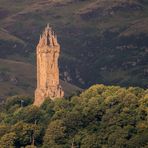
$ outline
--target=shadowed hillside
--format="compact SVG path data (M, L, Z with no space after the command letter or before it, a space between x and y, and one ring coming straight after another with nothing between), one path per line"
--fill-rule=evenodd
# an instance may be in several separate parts
M60 64L61 78L66 81L73 83L81 87L87 87L94 83L117 84L124 86L130 86L128 85L136 86L147 87L148 83L147 79L148 73L148 27L148 4L147 0L79 0L56 0L58 1L50 0L27 0L23 1L13 0L0 0L0 19L1 17L0 26L0 54L1 58L5 58L15 60L34 62L35 50L40 34L42 30L48 22L54 27L57 32L62 49L62 54L60 58Z
M27 95L34 96L34 92L36 87L36 71L34 66L30 64L22 62L15 61L9 60L0 59L0 99L7 98L5 97L16 95ZM73 85L68 83L61 80L61 84L65 92L65 96L69 96L81 91L81 89Z

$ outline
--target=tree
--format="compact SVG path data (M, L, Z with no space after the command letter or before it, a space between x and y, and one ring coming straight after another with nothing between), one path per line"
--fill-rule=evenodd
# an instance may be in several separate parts
M16 137L15 144L17 146L25 146L31 144L32 144L32 143L34 139L36 144L38 140L38 139L40 136L40 127L38 125L34 124L30 124L22 122L18 122L18 123L14 125L11 129L12 130L16 133Z
M64 124L62 120L54 120L56 121L52 121L49 125L46 131L44 138L44 147L48 145L48 147L57 147L63 145L65 143L66 133L65 134L66 126L65 128Z
M15 148L14 144L16 139L16 134L13 132L12 132L5 134L2 138L1 136L0 143L1 148Z
M17 110L14 112L14 117L12 117L18 121L22 121L21 120L28 123L35 123L33 122L37 121L39 122L42 118L43 116L44 118L44 112L37 107L33 106L28 106L24 108L21 108Z
M5 105L5 109L10 113L15 111L16 109L20 107L24 107L27 106L33 102L33 99L31 97L25 96L16 96L18 95L11 97L7 98Z

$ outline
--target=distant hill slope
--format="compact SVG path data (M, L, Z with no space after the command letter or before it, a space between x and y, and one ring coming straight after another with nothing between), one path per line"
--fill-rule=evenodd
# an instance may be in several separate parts
M29 95L33 96L36 85L36 78L35 67L32 65L27 63L8 60L0 59L0 99L2 99L9 96L18 95ZM68 96L78 92L76 91L81 91L81 89L73 85L68 83L61 80L61 84L65 92L65 96Z
M87 87L95 83L114 84L125 86L130 86L128 85L146 87L148 86L148 30L148 0L70 0L27 0L23 1L9 0L0 0L0 46L0 58L17 59L28 59L25 61L34 61L35 47L38 41L39 36L45 26L49 22L54 27L57 32L62 48L62 53L60 61L60 68L62 79L82 87Z

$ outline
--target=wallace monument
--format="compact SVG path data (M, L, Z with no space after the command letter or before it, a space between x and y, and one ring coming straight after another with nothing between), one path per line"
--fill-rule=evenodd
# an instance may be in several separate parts
M49 98L53 100L56 98L60 98L64 96L64 92L61 87L59 79L59 75L58 60L60 52L60 46L57 41L57 37L52 30L52 29L48 24L43 33L40 37L40 39L36 49L37 59L37 88L35 92L35 98L34 105L39 106L43 103L46 98Z

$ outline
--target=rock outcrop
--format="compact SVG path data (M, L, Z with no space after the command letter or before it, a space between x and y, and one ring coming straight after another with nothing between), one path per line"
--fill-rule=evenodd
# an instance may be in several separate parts
M57 41L57 37L49 26L48 24L43 33L40 37L39 43L38 43L36 51L37 53L37 88L35 92L35 98L34 105L39 106L43 103L46 98L50 98L53 100L56 98L60 98L64 96L64 93L61 87L59 80L59 75L58 60L60 52L60 46Z

